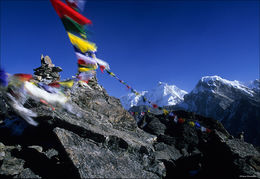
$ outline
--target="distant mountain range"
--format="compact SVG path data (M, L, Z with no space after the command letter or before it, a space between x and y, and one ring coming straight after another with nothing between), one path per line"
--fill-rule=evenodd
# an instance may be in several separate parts
M120 100L122 104L125 109L129 109L134 106L148 105L146 104L148 103L143 101L143 97L145 97L150 101L160 106L164 106L175 105L183 101L183 99L184 95L189 94L185 91L180 89L174 85L167 85L169 84L163 82L159 82L156 87L148 91L144 91L140 92L140 95L136 96L135 94L131 93L127 95L120 98Z
M231 134L236 136L240 132L245 131L245 140L256 145L260 145L260 94L260 83L259 79L251 82L245 83L237 81L230 81L217 76L206 76L201 78L193 90L189 93L175 86L160 82L155 88L149 91L143 91L140 96L135 96L134 94L130 94L121 98L121 101L126 110L133 106L145 105L142 101L142 94L151 101L161 106L170 106L169 108L176 110L177 109L181 109L197 113L204 116L213 118L222 122L225 127Z

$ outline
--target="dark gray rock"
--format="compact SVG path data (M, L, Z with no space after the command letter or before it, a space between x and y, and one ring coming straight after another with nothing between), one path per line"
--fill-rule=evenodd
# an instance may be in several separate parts
M260 96L259 79L254 81L252 85L253 87L242 86L242 85L238 88L223 82L223 80L216 79L207 81L200 80L197 84L193 91L188 94L184 96L184 102L170 108L174 109L181 108L195 113L221 121L230 134L236 136L243 131L245 132L244 139L249 142L255 145L260 145L260 120L258 120L260 117Z
M46 80L50 82L56 81L60 80L60 77L59 72L63 71L61 67L56 67L52 62L52 61L49 56L45 56L41 55L41 66L35 69L34 70L34 80L38 81L42 81Z
M220 122L212 119L203 117L193 113L184 111L173 111L179 117L184 118L188 121L190 119L198 121L203 126L212 130L212 132L208 134L188 125L188 123L181 124L173 122L173 118L165 115L155 115L151 113L146 113L142 119L146 121L146 125L143 129L153 134L157 135L157 139L154 145L156 159L162 161L166 167L166 178L182 178L194 176L200 178L221 178L225 177L232 178L237 178L240 176L244 176L259 177L259 165L260 167L259 158L260 156L258 150L251 144L245 142L245 141L235 138L228 133ZM165 126L161 129L158 133L158 126ZM156 120L156 126L154 124Z
M205 127L211 129L212 133L205 133L187 124L177 124L173 122L173 118L157 111L156 114L147 113L143 116L139 128L134 118L128 111L124 110L119 100L108 95L103 87L99 85L96 76L87 83L76 83L72 89L64 88L64 93L71 98L65 108L55 106L54 112L50 107L29 98L24 105L39 115L35 119L40 125L36 127L30 126L22 119L14 114L10 108L6 106L4 100L0 100L1 106L5 107L0 110L0 177L19 178L181 178L193 176L199 178L237 178L243 175L259 177L259 152L252 145L233 137L228 133L220 122L192 113L184 111L173 111L180 117L195 120ZM53 66L48 56L47 58L42 58L42 65L48 73L44 74L43 68L36 70L41 76L42 80L50 79Z

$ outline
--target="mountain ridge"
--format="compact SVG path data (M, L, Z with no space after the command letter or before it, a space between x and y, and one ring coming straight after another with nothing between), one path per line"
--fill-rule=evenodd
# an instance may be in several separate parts
M141 95L136 95L132 93L128 94L127 96L123 96L120 98L121 102L125 109L129 109L134 106L142 105L146 105L147 103L143 101L143 97L147 98L150 101L160 106L169 105L175 105L183 100L183 96L188 93L187 92L178 88L177 86L173 85L168 85L167 83L163 82L158 82L157 86L149 90L139 92L140 94Z
M196 113L204 116L213 118L222 122L226 128L230 131L232 135L237 136L241 131L245 132L245 139L255 145L260 145L260 134L257 130L258 126L260 129L260 123L256 120L260 118L259 110L260 108L260 96L259 79L249 82L240 82L236 80L233 81L227 80L215 75L216 76L205 76L200 79L194 88L190 93L183 94L183 99L172 105L165 103L166 99L163 101L160 96L153 95L153 101L157 101L160 106L167 106L168 109L180 109ZM133 103L131 104L145 105L141 103ZM123 103L128 100L120 101Z

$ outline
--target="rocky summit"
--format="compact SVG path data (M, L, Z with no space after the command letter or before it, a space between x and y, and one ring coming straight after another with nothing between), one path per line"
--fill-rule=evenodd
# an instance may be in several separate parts
M77 83L71 88L66 88L64 92L70 99L71 107L66 110L58 107L54 109L47 105L28 99L24 105L32 111L37 112L38 116L34 118L39 124L37 127L31 126L13 112L5 103L0 93L0 102L1 106L0 115L0 178L129 178L182 178L186 177L203 178L234 178L251 177L260 178L260 155L258 150L252 145L230 135L225 129L220 122L185 111L173 111L179 117L196 120L202 125L212 130L210 133L203 132L185 123L181 124L174 123L172 117L162 114L145 113L141 117L138 112L133 116L121 106L119 99L109 96L104 88L98 84L97 79L95 78L87 84Z

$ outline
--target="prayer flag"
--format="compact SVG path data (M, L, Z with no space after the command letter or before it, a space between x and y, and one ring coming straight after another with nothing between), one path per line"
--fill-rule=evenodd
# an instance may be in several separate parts
M206 128L202 126L201 125L201 130L202 132L206 132Z
M100 64L100 69L103 74L104 72L105 66L101 65Z
M152 104L153 108L158 108L158 106L156 104Z
M103 60L100 59L95 57L95 56L94 54L94 58L93 58L99 66L104 66L105 68L104 69L110 70L109 64Z
M196 124L192 121L190 121L189 123L193 128L195 125Z
M71 43L79 49L82 53L86 53L88 51L96 52L97 48L95 44L87 41L80 38L75 35L74 35L69 32L68 33L69 38L71 42Z
M195 126L198 128L202 127L201 126L198 122L195 122Z
M206 132L209 133L211 132L211 130L207 128L206 127Z
M57 82L51 82L53 83L49 83L48 86L55 87L55 88L59 88L60 86L61 85Z
M8 86L8 76L5 72L4 70L0 69L0 86L4 86L4 87Z
M80 74L76 77L79 79L83 81L88 81L91 77L95 76L94 75L93 71L89 71L91 72L78 73Z
M28 80L32 79L32 75L30 74L26 74L18 73L13 75L15 76L13 77L17 77L20 81L30 81Z
M169 113L168 110L164 109L163 110L164 115L167 115Z
M82 25L89 24L91 24L91 21L67 5L59 0L50 0L55 10L59 16L61 18L62 18L66 15L78 23Z
M85 40L86 38L86 32L84 28L84 26L79 24L69 17L65 15L62 19L61 19L66 30L67 31L73 33L80 34Z
M71 88L73 86L74 82L73 80L68 80L70 81L59 82L60 85L65 86Z
M66 2L68 5L69 6L74 9L76 10L80 9L82 12L84 9L84 7L86 0L66 0Z
M92 70L97 70L95 68L91 68L81 67L77 69L79 70L77 71L82 72L88 72Z
M92 58L77 52L75 53L78 60L78 64L82 65L87 64L93 64L97 66L97 65L96 61Z
M178 118L179 117L175 116L174 121L176 124L178 122Z
M184 123L185 121L185 119L183 118L179 118L178 121L180 123Z
M175 113L171 112L170 111L169 116L173 117L175 115L173 114Z

